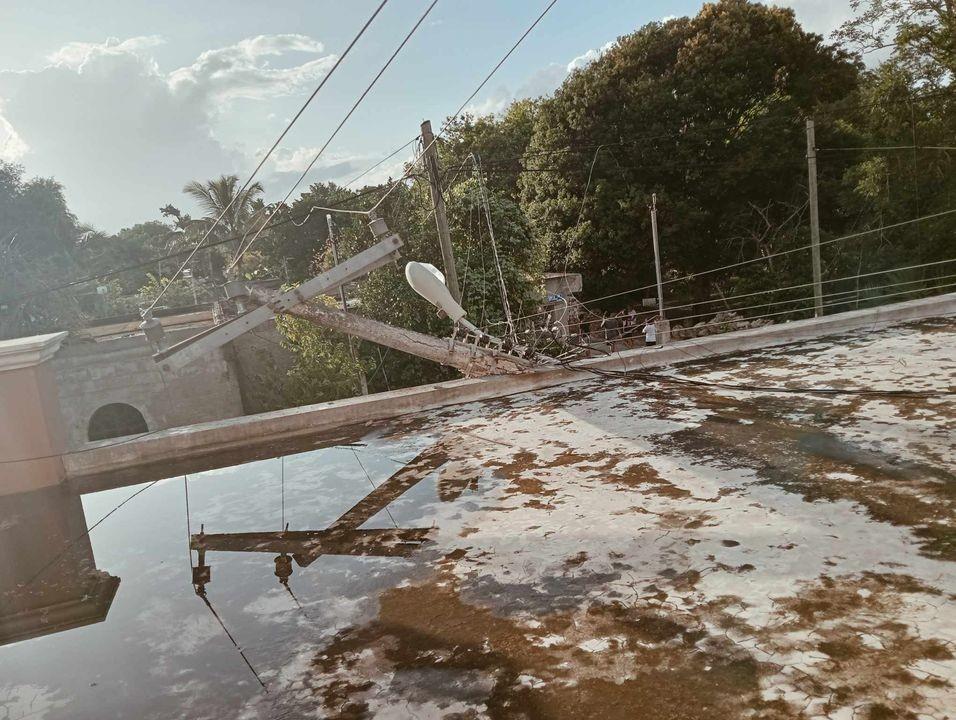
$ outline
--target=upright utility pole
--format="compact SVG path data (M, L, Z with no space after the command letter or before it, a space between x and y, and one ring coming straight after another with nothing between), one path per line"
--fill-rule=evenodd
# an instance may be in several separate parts
M808 175L809 203L810 216L812 267L815 317L823 316L821 264L820 251L820 242L817 177L817 163L815 141L815 129L813 120L809 118L806 123Z
M338 253L333 221L331 214L326 215L330 244L333 257L333 262L336 266L339 264ZM360 366L359 373L360 390L363 395L369 395L367 380L364 370ZM346 287L344 284L339 287L340 298L343 312L347 312L347 304ZM348 340L350 356L356 361L356 355L353 343L353 337L349 335Z
M445 204L441 189L440 173L437 149L430 121L426 120L421 124L422 143L425 149L423 158L429 179L431 194L443 261L446 284L452 296L456 302L461 303L461 294L457 274L454 255L448 227Z
M652 194L651 211L651 220L657 285L658 313L661 318L664 319L664 313L661 264L660 259L656 199L656 193Z

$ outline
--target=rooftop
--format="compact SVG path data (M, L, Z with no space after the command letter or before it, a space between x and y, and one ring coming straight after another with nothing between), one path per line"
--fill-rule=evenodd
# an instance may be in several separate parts
M956 591L954 514L956 410L952 394L923 397L807 394L799 388L927 390L939 393L956 390L956 321L944 318L855 333L692 364L666 371L702 384L603 378L344 430L242 465L223 455L201 472L162 480L131 499L90 534L96 566L122 579L106 622L0 647L0 701L13 708L11 717L101 717L122 712L134 717L267 717L832 718L949 717L956 711ZM43 558L59 553L36 528L0 510L0 546L17 532L39 532L30 546ZM82 497L88 525L111 511L135 490L120 488ZM212 570L195 594L196 564ZM694 344L681 345L693 361Z

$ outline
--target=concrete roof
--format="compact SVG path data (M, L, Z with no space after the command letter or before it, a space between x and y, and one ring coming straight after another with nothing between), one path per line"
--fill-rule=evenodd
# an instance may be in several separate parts
M334 620L343 630L314 653L314 665L291 674L308 688L308 707L329 713L345 699L379 718L400 712L438 718L442 709L484 717L507 711L546 717L841 717L949 717L956 706L956 564L954 483L956 412L952 398L822 397L596 379L569 389L530 394L459 408L374 432L362 441L369 451L397 458L439 443L450 460L438 473L440 501L422 508L415 523L437 528L427 571L378 595L370 614L345 612ZM930 321L745 355L681 372L702 381L737 384L950 390L956 385L956 322Z
M137 689L133 698L156 713L186 707L197 716L528 717L569 718L950 718L956 708L956 496L956 404L951 396L909 397L752 392L743 385L951 391L956 385L956 320L942 319L849 333L702 362L666 371L724 387L602 378L327 432L297 448L274 448L271 460L245 464L227 454L190 477L194 517L209 533L279 528L278 491L295 530L323 526L369 491L388 494L390 504L361 527L429 529L429 544L402 558L365 557L362 547L296 568L292 577L299 612L276 581L270 555L216 555L211 590L271 691L264 696L191 593L181 551L183 524L163 512L164 501L181 513L183 479L159 484L138 514L132 502L109 519L126 552L140 569L116 600L117 638L136 633L136 645L103 639L107 674L145 665L150 672L123 680ZM58 686L33 655L28 682ZM0 677L19 671L0 651ZM180 640L170 640L169 622L191 630ZM690 341L679 346L691 361L699 349ZM398 494L389 487L403 473Z

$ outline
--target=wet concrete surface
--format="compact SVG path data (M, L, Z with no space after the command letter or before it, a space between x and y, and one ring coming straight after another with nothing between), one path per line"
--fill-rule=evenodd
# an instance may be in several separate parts
M210 458L208 469L170 465L162 481L78 496L0 498L0 548L7 548L0 601L0 718L665 718L956 718L956 592L954 511L956 415L953 396L914 398L782 394L739 390L740 385L956 390L956 322L930 321L675 368L674 375L733 385L736 389L605 379L370 426L275 449L275 456ZM107 515L86 538L81 530Z

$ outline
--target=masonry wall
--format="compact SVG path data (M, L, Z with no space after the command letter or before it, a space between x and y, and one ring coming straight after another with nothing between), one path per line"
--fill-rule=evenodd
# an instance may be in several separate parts
M251 414L286 408L285 397L283 393L284 378L293 365L293 355L281 345L282 337L273 322L268 322L252 331L242 335L229 344L226 352L237 371L243 404L246 414Z
M208 358L175 372L162 372L152 359L152 350L142 334L98 342L69 338L52 361L57 380L58 392L69 448L76 449L87 443L89 422L96 410L113 402L132 405L142 414L150 431L236 417L244 413L238 375L234 366L227 358L229 351L211 353ZM170 342L174 343L194 333L195 329L168 333Z

